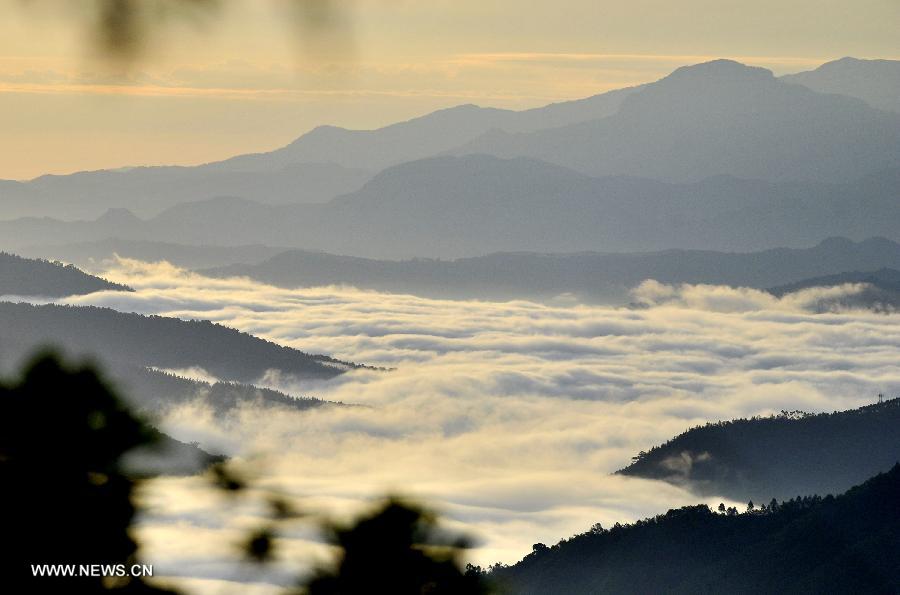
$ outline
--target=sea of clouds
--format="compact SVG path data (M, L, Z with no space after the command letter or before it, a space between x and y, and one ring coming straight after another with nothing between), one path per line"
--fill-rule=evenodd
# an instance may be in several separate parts
M806 291L779 299L761 291L709 286L668 286L648 281L636 290L632 308L559 303L446 301L336 287L288 290L241 279L209 279L166 264L121 260L104 276L137 289L135 293L105 292L65 300L128 311L213 320L298 349L387 368L391 371L356 370L327 382L303 383L269 374L258 382L291 393L366 406L330 407L304 412L241 409L222 419L198 405L185 406L162 421L163 428L183 440L198 440L207 448L233 455L258 488L288 494L305 511L346 517L386 492L403 493L427 503L444 515L448 528L471 535L479 545L469 557L479 564L520 559L536 542L552 543L600 523L626 522L696 502L719 503L666 484L609 475L642 451L702 422L790 410L827 411L851 408L873 402L877 393L900 393L900 327L897 316L858 311L814 314L817 300L860 291L858 286ZM235 563L240 538L263 522L264 508L258 498L228 499L197 478L170 478L150 482L141 495L149 510L142 519L143 553L163 575L181 577L180 585L198 593L266 593L293 580L296 570L330 555L318 536L316 515L286 527L280 541L281 561L265 571ZM203 369L181 373L208 378Z

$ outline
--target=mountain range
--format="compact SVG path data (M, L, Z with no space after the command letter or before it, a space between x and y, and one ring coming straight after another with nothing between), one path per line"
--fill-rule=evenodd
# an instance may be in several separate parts
M682 68L626 98L618 112L606 118L573 125L527 133L491 132L456 150L457 154L485 153L504 157L524 156L562 165L593 176L626 175L678 182L698 181L712 176L725 175L758 180L836 182L855 179L888 167L895 167L900 159L900 114L875 109L861 100L839 95L817 93L805 87L777 79L769 70L748 67L733 61L721 60Z
M519 112L466 104L374 130L351 130L321 125L281 149L192 167L141 167L42 177L25 182L0 181L0 202L5 218L52 215L66 220L95 218L110 208L128 208L141 217L151 217L178 203L204 200L226 195L271 204L322 202L356 190L378 170L441 154L488 153L505 156L530 156L595 175L627 175L673 181L696 181L716 174L772 180L845 181L897 165L898 142L897 61L842 59L806 73L776 78L768 71L724 60L683 68L654 83Z
M349 130L333 126L319 126L286 146L267 153L241 155L223 161L192 167L143 167L85 172L62 176L46 175L27 182L0 181L0 202L6 217L50 215L66 219L95 217L110 208L128 208L143 216L151 216L178 203L227 196L237 196L269 204L322 202L357 189L376 172L386 167L448 151L492 129L528 131L574 123L611 115L634 89L622 89L579 100L562 102L522 112L466 105L446 109L376 130Z
M834 279L825 276L819 284L814 280L824 274L900 266L900 244L881 238L873 238L858 243L838 237L828 239L811 248L798 249L782 248L749 253L734 253L688 250L672 250L648 253L575 253L571 254L497 253L484 256L446 261L425 259L398 261L368 259L302 251L287 251L257 264L239 264L202 270L202 274L217 277L241 276L284 287L298 287L324 285L346 285L375 290L442 298L512 299L524 297L544 299L568 293L586 301L622 302L628 299L630 290L648 278L667 284L717 284L765 289L785 285L786 291L773 290L779 297L795 286L785 284L803 281L795 290L809 287L857 282L840 275Z
M814 70L781 76L782 81L801 85L818 92L845 95L862 99L872 106L887 111L900 113L900 60L861 60L850 56L823 64Z
M877 235L900 241L895 222L900 221L900 166L843 183L775 182L718 177L695 183L678 184L626 177L592 178L565 168L525 158L503 159L487 156L471 155L462 157L437 157L389 168L364 185L361 190L320 205L266 205L237 198L224 198L178 205L149 219L141 219L124 209L111 210L97 220L70 222L46 218L25 218L0 223L5 249L19 251L35 245L101 241L109 238L202 245L274 245L377 258L439 257L447 259L502 251L574 252L579 251L652 251L672 248L750 251L782 246L801 248L835 235L860 240Z

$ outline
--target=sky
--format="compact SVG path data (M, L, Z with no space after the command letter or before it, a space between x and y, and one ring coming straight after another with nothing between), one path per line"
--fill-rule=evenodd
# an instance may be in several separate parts
M655 80L679 66L724 56L771 69L780 74L805 70L846 55L873 58L900 58L896 33L900 4L895 0L681 0L566 0L522 2L518 0L345 0L325 33L300 26L289 18L285 0L221 0L221 11L186 22L169 22L155 29L144 49L126 68L110 65L91 38L90 2L71 3L66 0L0 0L0 179L26 179L43 174L134 165L204 163L237 154L278 148L319 124L372 128L462 103L521 109Z
M194 593L266 593L312 560L327 557L315 528L321 514L346 516L362 509L374 498L394 490L423 500L441 512L449 528L472 536L478 545L469 558L480 564L520 560L538 541L550 545L599 523L629 522L686 504L732 502L716 496L702 498L672 485L609 475L637 453L707 421L800 409L813 412L843 410L873 403L879 391L892 395L900 391L900 327L888 316L861 310L814 314L817 299L860 290L858 286L810 290L780 299L758 290L696 285L668 286L646 281L634 294L645 310L560 303L449 301L334 287L287 290L243 279L210 279L169 265L122 260L103 272L104 277L135 287L135 293L103 292L64 299L64 303L216 321L298 349L389 368L393 371L357 370L324 382L299 382L267 373L256 384L366 407L329 407L303 412L242 408L218 419L200 403L187 404L160 420L161 428L179 439L234 456L233 463L252 472L255 486L287 494L309 518L307 523L288 527L279 542L286 558L259 576L240 563L236 548L241 536L261 523L261 502L223 500L201 478L169 478L150 483L140 497L146 508L139 527L142 554L160 577L176 577ZM210 378L204 370L177 370L181 375Z

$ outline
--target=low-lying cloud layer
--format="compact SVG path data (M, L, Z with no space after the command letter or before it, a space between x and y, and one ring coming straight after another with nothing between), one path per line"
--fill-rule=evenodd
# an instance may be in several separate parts
M271 374L259 381L287 391L369 406L354 408L326 408L302 413L242 410L221 421L199 408L188 407L167 419L164 427L181 439L195 439L251 462L259 485L289 492L307 509L343 514L388 491L400 491L431 503L448 516L450 527L471 533L482 544L471 555L478 563L518 560L536 542L552 543L593 525L629 521L703 499L666 484L609 476L637 453L701 422L796 409L820 411L850 408L872 402L875 394L900 392L900 328L896 317L862 312L814 314L807 307L818 298L812 293L778 299L758 291L702 286L669 287L647 282L634 295L644 309L506 302L444 301L331 287L289 291L239 279L208 279L165 265L122 261L105 276L136 288L133 294L109 292L68 299L69 303L102 305L128 311L211 319L300 349L395 369L389 372L357 370L325 383L290 385ZM224 506L198 479L162 479L148 486L145 497L151 506L141 532L158 573L192 577L191 589L220 592L223 580L262 584L287 581L283 565L262 576L234 566L234 545L244 529L258 523L260 511L248 506L237 511ZM324 555L311 524L302 524L284 540L285 551L296 561ZM859 291L852 285L835 291Z

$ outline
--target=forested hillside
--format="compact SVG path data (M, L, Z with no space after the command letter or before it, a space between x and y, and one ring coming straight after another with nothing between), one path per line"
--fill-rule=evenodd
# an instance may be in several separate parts
M324 355L311 355L206 321L184 321L179 319L118 312L107 308L48 305L33 305L26 303L0 303L0 326L3 330L3 340L0 344L0 361L7 365L17 362L38 348L49 345L58 347L71 355L92 356L114 365L124 364L165 369L179 369L198 367L224 381L253 382L271 369L289 377L326 379L339 375L354 364L339 361Z
M900 398L852 410L814 415L784 412L778 416L721 422L693 428L665 443L637 456L632 464L619 472L624 475L664 480L687 487L701 494L725 496L740 500L767 501L773 497L781 499L801 494L834 494L842 492L876 473L887 470L900 460Z
M621 593L894 593L900 590L900 516L896 511L900 495L900 464L837 497L810 496L782 502L767 502L739 515L735 509L717 514L704 505L681 508L634 524L603 529L596 525L591 531L566 539L551 547L536 543L534 551L514 566L497 568L490 574L506 591L518 595L567 595Z
M291 396L275 390L234 382L218 382L212 383L191 379L160 371L132 366L118 366L110 369L119 379L123 393L129 402L140 411L152 416L188 402L208 407L216 414L225 414L237 407L243 406L276 407L286 407L296 410L305 410L332 403L315 398Z
M45 260L28 259L0 251L0 295L59 297L74 295L81 295L103 290L130 291L128 288L85 273L73 266Z

